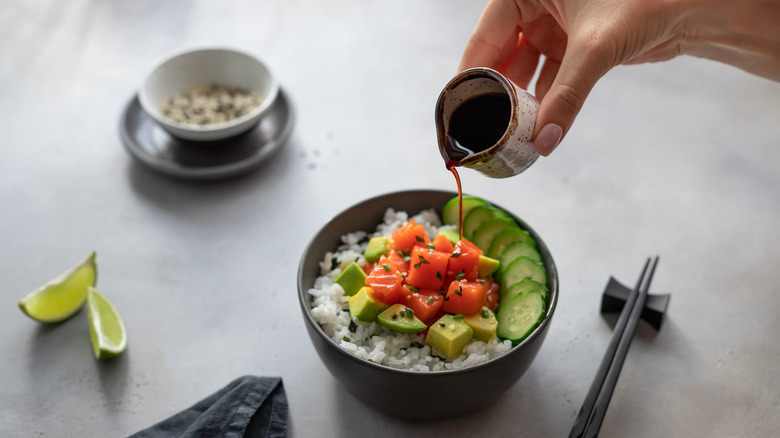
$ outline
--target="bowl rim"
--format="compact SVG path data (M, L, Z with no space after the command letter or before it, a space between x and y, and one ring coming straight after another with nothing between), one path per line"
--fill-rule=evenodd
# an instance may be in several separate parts
M152 118L158 122L180 130L187 130L193 132L209 133L227 129L240 125L265 113L273 104L276 100L279 92L280 86L277 76L267 63L260 56L249 50L227 45L195 45L172 50L158 57L145 72L138 87L138 96L141 106ZM165 64L177 58L198 53L211 51L216 52L228 52L244 56L256 62L264 68L268 73L270 85L268 94L263 97L263 101L251 111L239 117L225 122L201 125L183 123L169 118L162 114L156 106L150 103L145 89L150 79L157 70Z
M431 371L419 371L395 368L360 358L342 348L326 335L319 324L311 314L311 308L307 306L307 297L309 286L304 290L302 282L306 257L311 250L314 243L324 231L341 218L353 211L361 208L365 205L382 199L394 196L427 196L448 194L457 197L457 193L445 190L431 189L412 189L389 192L365 199L342 210L334 216L320 228L308 242L301 257L297 274L297 280L298 298L306 323L313 328L317 335L325 341L342 356L352 361L369 367L378 371L410 376L448 376L473 373L507 360L515 353L519 352L522 346L533 343L539 336L544 336L557 306L558 296L558 282L557 267L547 246L535 230L528 225L524 220L498 204L488 201L495 206L505 211L536 240L537 244L549 258L550 264L548 271L548 279L550 286L550 303L546 311L544 319L534 330L531 334L518 344L512 346L508 352L479 364L459 369ZM384 209L392 207L387 205Z

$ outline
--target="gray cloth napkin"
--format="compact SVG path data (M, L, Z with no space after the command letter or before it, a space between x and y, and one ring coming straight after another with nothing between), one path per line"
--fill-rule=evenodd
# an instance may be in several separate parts
M130 438L198 438L203 437L250 438L286 438L288 405L281 377L271 377L244 376L235 380L220 390L183 411L146 429L133 434Z

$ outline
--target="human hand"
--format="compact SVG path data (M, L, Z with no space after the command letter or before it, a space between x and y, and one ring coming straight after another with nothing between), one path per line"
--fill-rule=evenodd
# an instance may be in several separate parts
M729 63L750 72L780 81L780 32L776 20L780 12L780 1L740 0L676 0L661 2L637 0L491 0L486 7L466 47L458 71L479 66L494 68L523 88L527 88L540 64L535 93L541 102L534 133L534 149L543 156L549 155L569 130L596 82L616 65L667 60L685 53Z
M642 62L669 59L680 53L676 46L681 30L652 3L643 0L557 1L549 2L533 0L491 0L484 11L465 49L459 70L480 66L497 69L521 87L527 88L541 62L535 93L541 104L536 121L534 148L542 155L547 156L553 151L573 123L595 83L614 66L629 62Z

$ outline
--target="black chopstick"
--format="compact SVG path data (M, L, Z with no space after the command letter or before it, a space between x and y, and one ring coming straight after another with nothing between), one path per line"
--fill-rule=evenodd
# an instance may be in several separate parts
M631 311L627 326L622 334L619 345L606 379L598 396L590 420L587 425L585 433L585 438L597 437L618 379L619 375L630 345L634 335L644 307L652 280L658 261L658 257L655 257L649 271L644 284Z
M647 259L636 285L628 297L616 325L612 338L573 427L569 438L593 437L597 436L628 350L642 312L653 275L659 259L655 256L649 275L646 276L651 259Z

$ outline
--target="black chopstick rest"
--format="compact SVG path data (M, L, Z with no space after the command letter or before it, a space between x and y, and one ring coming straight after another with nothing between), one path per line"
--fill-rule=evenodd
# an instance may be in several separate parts
M610 277L602 295L601 312L603 314L621 312L624 307L632 289L622 284L613 277ZM656 331L660 330L669 305L671 294L648 294L644 307L642 309L641 319L650 324Z

